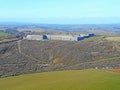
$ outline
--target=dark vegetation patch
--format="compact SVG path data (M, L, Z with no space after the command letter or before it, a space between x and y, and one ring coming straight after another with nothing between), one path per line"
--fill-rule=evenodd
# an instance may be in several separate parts
M101 37L94 39L95 38L85 41L78 42L60 41L30 41L26 40L18 41L7 43L0 44L0 76L2 77L6 76L17 75L27 73L41 72L59 70L65 70L78 69L97 68L120 68L120 42L114 42L107 40L102 37Z

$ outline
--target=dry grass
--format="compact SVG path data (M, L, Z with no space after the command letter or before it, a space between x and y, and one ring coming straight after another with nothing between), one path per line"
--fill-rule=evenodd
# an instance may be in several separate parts
M104 38L107 40L120 42L120 37L106 37L108 38Z
M107 70L110 71L120 73L120 69L111 69Z

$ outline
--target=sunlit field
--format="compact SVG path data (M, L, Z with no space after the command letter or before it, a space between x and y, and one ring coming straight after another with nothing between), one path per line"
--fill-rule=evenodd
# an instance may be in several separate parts
M73 70L71 71L62 71L48 72L32 74L28 74L24 75L16 76L5 78L1 78L0 81L0 90L119 90L120 88L120 74L115 72L108 71L102 70Z

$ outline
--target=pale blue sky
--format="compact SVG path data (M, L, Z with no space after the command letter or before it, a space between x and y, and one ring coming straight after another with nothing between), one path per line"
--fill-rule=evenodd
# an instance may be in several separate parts
M112 18L113 21L113 18L117 18L120 17L120 0L0 0L0 21L24 21L22 22L26 21L31 22L50 23L50 19L52 22L53 23L60 23L56 21L59 20L61 24L63 19L63 21L67 20L71 22L72 22L72 20L77 23L79 23L77 20L79 20L81 18L91 18L89 17L96 18L103 17Z

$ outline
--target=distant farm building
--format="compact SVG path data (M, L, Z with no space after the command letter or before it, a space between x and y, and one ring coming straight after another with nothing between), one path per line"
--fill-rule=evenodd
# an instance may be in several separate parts
M66 35L47 35L49 40L57 40L70 41L77 41L77 37L76 36Z
M86 38L89 38L94 36L94 34L89 34L85 35L74 36L70 35L28 35L27 34L26 39L31 40L57 40L70 41L80 41Z
M29 40L44 40L48 39L46 35L27 35L26 39L27 38Z

